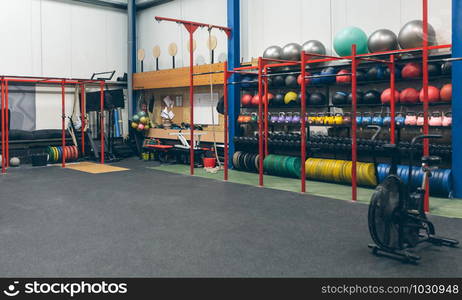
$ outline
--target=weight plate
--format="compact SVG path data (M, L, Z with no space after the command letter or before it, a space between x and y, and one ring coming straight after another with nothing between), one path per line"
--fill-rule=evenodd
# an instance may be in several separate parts
M259 172L260 166L260 155L256 155L255 160L254 158L255 164L255 168L257 172Z
M238 160L239 154L242 152L238 151L234 153L233 158L233 164L234 168L238 169L239 168L238 165Z
M244 162L243 160L246 153L242 152L239 157L238 160L239 169L242 170L244 170L245 166L244 167Z

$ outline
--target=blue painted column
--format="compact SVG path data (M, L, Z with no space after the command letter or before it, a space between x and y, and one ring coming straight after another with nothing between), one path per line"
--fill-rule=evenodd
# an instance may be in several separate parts
M454 61L452 64L452 82L453 86L452 107L453 118L452 133L452 167L453 177L454 197L462 198L462 141L461 137L462 133L462 61ZM462 1L458 0L452 0L452 52L453 57L462 57Z
M227 12L228 22L227 26L232 29L231 37L228 41L228 66L229 70L240 66L240 0L227 0ZM234 137L238 129L237 118L240 112L240 98L239 87L235 85L229 85L228 92L229 105L228 109L229 115L229 163L232 167L232 158L235 151ZM232 75L229 81L233 82L237 81L236 75Z

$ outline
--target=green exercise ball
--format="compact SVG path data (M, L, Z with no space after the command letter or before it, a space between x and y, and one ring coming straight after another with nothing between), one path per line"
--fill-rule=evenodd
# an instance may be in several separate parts
M368 53L368 48L367 41L368 43L368 38L364 31L360 28L350 26L352 27L347 27L343 29L337 33L334 39L334 48L336 52L339 56L347 56L351 55L351 49L353 44L356 44L357 48L357 54L363 54Z
M148 114L144 111L141 111L137 113L140 118L142 117L146 117L147 115Z

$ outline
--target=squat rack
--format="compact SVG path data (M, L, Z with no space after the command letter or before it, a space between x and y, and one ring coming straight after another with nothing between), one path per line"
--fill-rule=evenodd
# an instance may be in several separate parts
M9 166L9 130L8 126L9 120L8 112L9 106L9 83L41 84L56 85L61 86L61 141L63 149L64 149L66 143L65 136L65 123L66 119L65 110L65 87L70 85L75 86L80 86L81 92L80 106L81 110L81 136L82 154L84 154L84 148L85 142L84 137L85 119L84 114L85 110L84 106L85 92L85 85L98 85L100 88L100 108L101 112L100 121L101 155L100 163L105 164L104 143L104 90L105 80L96 80L65 78L47 77L25 76L16 76L2 75L0 77L1 89L1 140L2 161L1 162L2 174L4 174ZM66 158L63 154L61 165L64 168L66 164Z

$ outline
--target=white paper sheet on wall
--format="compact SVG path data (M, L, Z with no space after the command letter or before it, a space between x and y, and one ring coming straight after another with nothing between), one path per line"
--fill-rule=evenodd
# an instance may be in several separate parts
M218 93L214 93L212 101L210 98L211 97L210 93L205 93L201 94L194 94L194 123L202 125L218 125L219 117L217 110L216 112L216 108L218 101Z

